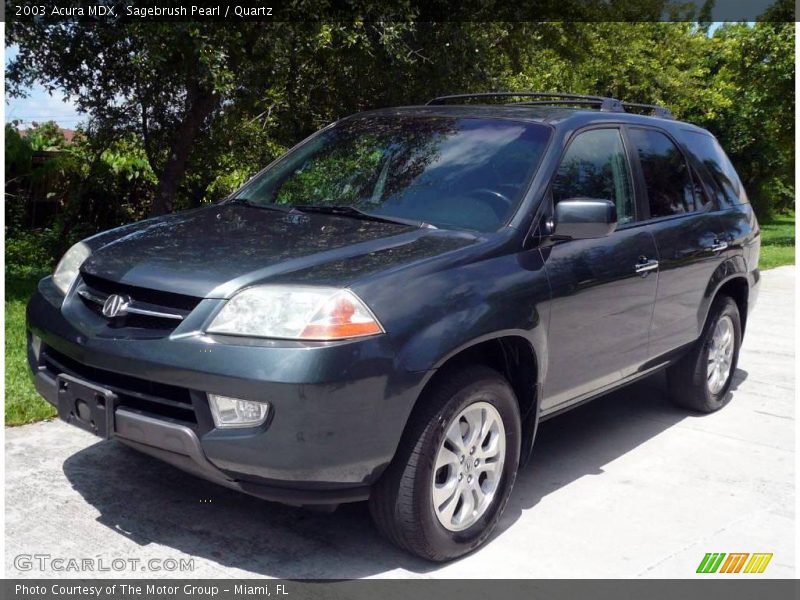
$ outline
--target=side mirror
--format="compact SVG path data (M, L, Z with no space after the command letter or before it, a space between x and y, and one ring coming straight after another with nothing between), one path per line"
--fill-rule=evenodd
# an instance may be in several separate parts
M573 239L582 239L599 238L607 236L615 230L617 223L616 205L608 200L585 198L570 198L557 203L555 207L553 236L558 238Z

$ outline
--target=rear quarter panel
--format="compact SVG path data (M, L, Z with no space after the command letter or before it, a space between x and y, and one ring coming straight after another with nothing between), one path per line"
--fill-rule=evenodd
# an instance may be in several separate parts
M719 228L729 236L729 255L716 269L708 283L697 313L697 335L699 336L705 323L709 308L720 288L725 284L735 278L746 278L748 285L748 312L752 310L758 295L760 276L758 265L760 250L760 231L754 211L749 203L734 206L714 214L719 220Z

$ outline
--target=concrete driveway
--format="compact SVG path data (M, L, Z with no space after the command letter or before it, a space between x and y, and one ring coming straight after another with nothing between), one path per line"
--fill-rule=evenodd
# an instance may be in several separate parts
M417 560L383 541L372 526L365 504L347 505L328 515L266 503L204 482L112 442L99 442L88 434L55 421L6 430L6 576L146 576L326 578L394 577L691 577L706 552L770 552L775 555L762 577L794 577L794 267L786 267L764 272L761 298L748 326L731 405L709 417L689 415L667 403L661 374L543 424L532 462L521 474L498 532L485 549L443 567ZM49 563L25 572L15 555L49 555L53 559L99 559L93 568L135 558L145 565L149 559L195 559L189 571L143 573L141 567L107 572L56 572Z

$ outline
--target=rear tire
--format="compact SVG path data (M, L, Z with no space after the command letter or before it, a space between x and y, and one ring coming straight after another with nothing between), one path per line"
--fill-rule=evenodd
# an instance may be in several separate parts
M466 554L483 544L491 534L503 512L515 481L520 455L521 426L518 402L509 384L498 372L483 366L472 366L440 377L421 398L409 422L394 459L373 489L369 504L373 519L381 533L395 544L418 556L433 561L445 561ZM473 428L470 423L481 423Z
M726 405L731 399L729 392L736 367L742 338L740 314L736 303L729 296L720 296L713 302L701 337L690 352L668 369L668 385L671 399L676 405L696 411L706 413L717 411Z

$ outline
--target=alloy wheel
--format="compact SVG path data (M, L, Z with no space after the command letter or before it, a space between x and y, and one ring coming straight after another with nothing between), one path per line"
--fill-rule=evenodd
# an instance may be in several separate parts
M733 360L735 341L734 328L732 320L729 316L724 315L717 322L713 332L708 352L707 367L707 383L709 392L714 395L718 394L725 386L729 377Z
M484 515L494 499L502 476L506 453L505 440L505 430L501 416L495 407L487 402L476 402L464 408L448 423L445 435L437 454L433 473L432 500L434 511L441 525L449 531L462 531L473 525Z

